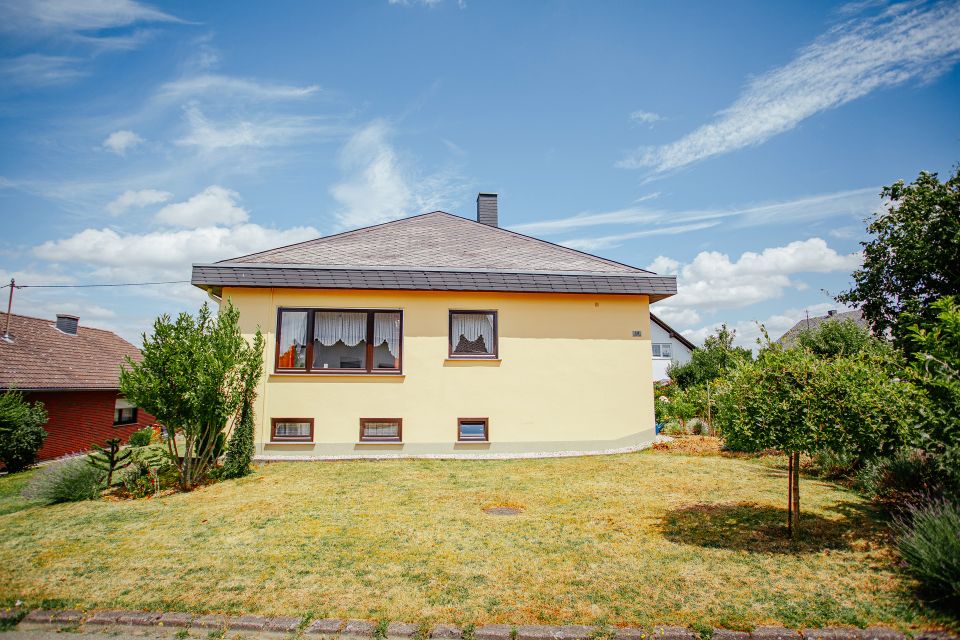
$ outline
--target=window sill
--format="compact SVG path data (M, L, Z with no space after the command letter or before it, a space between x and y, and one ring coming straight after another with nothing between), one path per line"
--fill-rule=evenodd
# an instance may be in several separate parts
M270 378L280 377L287 378L391 378L400 379L405 378L405 374L401 372L391 373L349 373L345 372L325 373L315 373L276 372L268 374Z
M316 443L311 440L272 440L263 444L267 446L274 445L313 445Z
M357 441L354 445L404 445L403 441L395 440L381 440L377 441L371 440L364 440L362 441Z
M455 366L459 364L461 365L500 366L502 360L499 358L449 358L449 357L444 360L444 366Z

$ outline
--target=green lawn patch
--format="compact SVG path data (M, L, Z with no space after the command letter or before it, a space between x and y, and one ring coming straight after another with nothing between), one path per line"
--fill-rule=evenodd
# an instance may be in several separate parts
M25 509L0 515L0 602L21 598L32 604L56 599L72 606L341 617L433 623L591 623L613 625L673 624L746 628L761 624L808 626L887 624L904 628L927 626L938 622L916 604L895 565L886 526L859 496L834 484L806 478L802 484L804 538L793 544L784 535L786 475L775 458L740 458L649 451L641 454L542 460L490 461L405 460L266 464L250 477L203 487L191 493L137 501L97 501ZM520 509L518 516L488 515L483 510L497 505ZM0 507L12 492L15 478L0 478Z

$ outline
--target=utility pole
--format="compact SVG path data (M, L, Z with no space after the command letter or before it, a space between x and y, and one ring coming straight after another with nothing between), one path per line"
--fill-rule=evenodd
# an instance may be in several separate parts
M12 302L14 290L16 286L15 283L15 279L11 277L10 285L10 289L8 301L8 307L7 312L6 325L4 334L4 338L9 341L10 338L9 333L12 306Z

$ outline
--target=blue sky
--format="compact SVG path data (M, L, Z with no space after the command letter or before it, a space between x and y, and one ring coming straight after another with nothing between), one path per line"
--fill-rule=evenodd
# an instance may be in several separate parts
M0 278L24 284L80 284L189 279L191 262L207 262L437 208L473 217L477 191L498 191L502 226L678 277L681 293L652 309L696 341L723 321L738 328L743 343L751 344L761 320L776 336L804 314L838 307L828 296L846 288L864 232L863 219L880 206L880 186L927 171L950 172L960 157L960 2L728 3L429 1L220 3L53 0L0 0L0 217ZM158 313L195 310L204 297L187 284L118 289L19 289L14 311L52 317L57 311L78 313L82 323L115 330L135 341Z

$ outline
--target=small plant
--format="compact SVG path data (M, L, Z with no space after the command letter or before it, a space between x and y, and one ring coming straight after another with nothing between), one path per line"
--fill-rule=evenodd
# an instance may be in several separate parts
M52 464L34 476L24 489L23 494L26 498L41 500L51 503L73 502L96 499L99 495L105 475L102 470L92 466L83 458L73 458L62 462Z
M819 476L826 479L835 480L846 478L855 472L858 462L856 458L848 453L828 450L821 450L815 452L811 455L813 471Z
M128 440L128 445L132 447L140 447L149 446L152 441L154 433L152 427L146 427L131 434Z
M895 508L900 508L913 504L925 502L932 496L939 492L939 482L937 468L930 456L921 450L908 448L903 448L890 455L869 460L857 473L855 484L860 491L877 503Z
M12 390L8 390L0 395L0 460L8 472L16 472L27 468L35 463L38 452L47 436L43 426L47 421L47 413L42 403L28 403L22 393Z
M113 485L113 477L116 472L130 465L132 461L130 458L133 452L129 449L121 452L121 441L118 437L106 441L106 448L96 444L92 445L95 451L88 455L88 461L90 465L106 472L106 489Z
M960 508L948 502L939 502L909 509L906 516L896 520L895 529L898 533L897 546L908 571L919 581L922 590L933 602L950 608L960 605Z
M159 478L156 472L143 462L138 460L133 463L120 474L120 482L128 494L134 498L142 498L156 494L159 490Z

